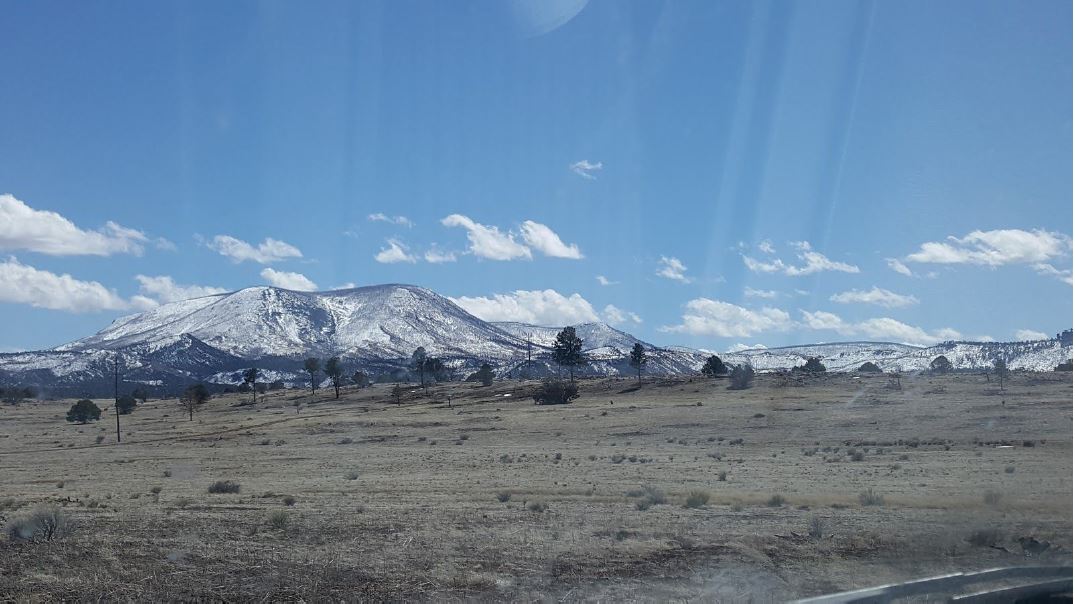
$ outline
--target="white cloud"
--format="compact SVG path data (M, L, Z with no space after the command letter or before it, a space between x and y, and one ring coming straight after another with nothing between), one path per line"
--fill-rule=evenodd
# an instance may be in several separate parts
M841 262L831 260L819 252L809 251L805 251L799 255L799 258L805 261L805 265L801 267L791 266L786 267L785 274L792 276L802 276L824 271L833 271L851 273L856 273L860 272L857 266Z
M618 325L629 321L635 324L642 324L642 319L635 313L621 309L609 303L603 310L603 315L607 323L613 325Z
M599 171L604 167L601 161L594 163L584 159L574 163L569 166L569 169L573 172L587 179L594 180L596 179L595 172Z
M583 256L576 244L567 245L563 243L559 236L546 225L529 220L522 223L522 237L527 244L547 256L571 259L581 259Z
M774 254L775 250L770 240L764 240L758 245L758 249L764 253L770 254Z
M789 315L784 310L768 307L757 310L753 310L725 302L706 298L696 298L686 303L686 310L679 325L662 327L660 331L687 333L693 335L705 335L723 337L752 337L757 334L765 332L786 330L793 325Z
M577 293L565 296L552 289L545 290L518 290L509 294L495 294L490 297L465 297L451 298L454 302L470 313L486 321L511 321L548 326L561 326L600 321L591 304Z
M102 229L90 231L79 228L69 220L56 212L36 210L9 194L2 194L0 198L0 249L23 250L58 256L71 255L88 255L107 256L118 253L141 254L148 239L143 232L121 226L109 220Z
M685 276L687 268L678 258L662 256L659 261L658 269L656 275L683 283L690 283L691 279Z
M429 250L425 252L424 257L425 261L430 263L437 264L442 263L455 262L457 258L455 251L445 251L441 250L434 244Z
M1020 329L1015 332L1016 341L1027 341L1046 340L1051 339L1049 335L1043 332L1027 329Z
M408 227L409 228L413 226L413 222L405 216L400 215L398 216L389 216L383 213L372 213L374 214L369 214L367 218L369 221L382 222Z
M84 281L76 279L68 274L59 275L22 264L15 257L10 257L5 261L0 262L0 302L28 304L34 307L80 313L105 310L120 310L129 308L130 304L114 292L96 281Z
M618 282L612 281L607 278L603 275L598 275L595 277L599 284L603 286L609 286L618 284Z
M358 286L353 282L345 282L347 283L340 284L332 287L331 290L339 290L352 289Z
M993 266L1016 264L1035 264L1047 262L1054 258L1066 255L1072 250L1072 239L1064 234L1040 230L1001 229L989 231L976 230L961 238L950 236L943 242L924 242L918 251L908 255L905 260L921 263L956 264L971 264Z
M912 295L903 295L875 286L869 291L861 291L856 289L832 295L829 300L843 304L856 303L872 304L888 308L896 308L918 304L918 299Z
M406 245L396 239L388 239L386 242L388 247L382 249L373 257L377 262L389 264L396 263L415 263L417 259L414 255L410 253Z
M911 269L898 259L894 258L886 258L886 262L889 268L898 273L907 276L913 276Z
M140 284L141 298L148 298L160 303L165 303L218 294L225 293L230 290L217 287L193 285L179 285L169 276L149 276L138 274L135 278ZM143 307L147 304L144 300L140 299L138 303Z
M1032 266L1032 267L1038 274L1048 276L1054 277L1070 285L1073 285L1072 271L1068 269L1061 270L1048 263L1039 263Z
M749 270L759 273L770 273L783 271L786 267L782 261L778 259L776 259L770 262L762 261L744 255L743 258L744 263Z
M798 250L797 257L804 263L800 266L788 264L777 258L770 261L760 260L744 255L743 259L744 263L749 270L760 273L772 273L781 272L790 276L803 276L825 271L830 271L852 273L857 273L861 270L855 265L832 260L819 252L812 250L811 245L805 241L791 242L792 247ZM769 245L769 253L773 249Z
M845 336L860 337L876 340L890 340L913 345L926 346L949 340L958 340L963 336L957 331L950 328L944 328L928 332L919 327L906 324L891 318L875 318L855 323L846 322L835 314L823 311L801 311L803 318L803 325L811 329L835 331Z
M297 291L314 291L318 289L317 285L305 276L299 273L293 272L277 271L271 268L265 268L260 272L261 277L274 286Z
M728 348L727 352L731 353L735 353L750 350L765 350L768 348L764 345L760 344L751 345L747 345L742 343L738 343Z
M774 299L780 294L773 290L759 290L748 286L744 290L744 297L753 297L767 299Z
M267 238L256 247L244 241L228 235L218 235L205 245L213 250L237 263L249 260L262 264L267 264L290 258L301 258L302 254L299 249L283 241Z
M496 226L488 226L477 223L465 216L458 214L453 214L446 217L441 221L444 226L453 227L461 227L466 229L469 243L468 251L477 256L493 260L512 260L520 258L531 259L532 255L529 248L515 241L514 236L510 233L502 233Z

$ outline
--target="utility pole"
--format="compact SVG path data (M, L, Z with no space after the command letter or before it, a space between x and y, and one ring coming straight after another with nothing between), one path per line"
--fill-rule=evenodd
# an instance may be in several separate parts
M118 373L118 353L114 355L114 393L115 399L114 406L116 418L117 442L121 442L120 421L118 386L119 382Z

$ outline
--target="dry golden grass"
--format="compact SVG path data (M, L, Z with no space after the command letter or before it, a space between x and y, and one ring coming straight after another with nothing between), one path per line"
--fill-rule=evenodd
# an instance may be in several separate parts
M802 387L780 387L778 379L760 375L753 390L729 391L724 380L651 380L638 392L629 379L583 381L581 398L567 406L537 407L525 396L532 383L450 384L411 393L397 407L387 386L345 391L341 399L295 391L272 392L252 407L247 394L215 398L190 422L175 400L151 400L123 419L124 443L116 445L111 401L97 401L106 411L99 424L71 425L62 421L70 400L0 407L0 516L7 520L43 502L61 505L77 526L70 538L47 544L0 540L0 592L20 600L472 599L664 600L681 598L777 600L969 568L1028 563L1018 539L1028 536L1054 544L1041 558L1071 563L1072 391L1067 375L1013 375L1005 393L995 394L980 376L906 377L903 391L889 390L884 377L823 376ZM997 547L974 546L966 538L985 527L999 531ZM664 491L665 503L637 506L645 488ZM209 494L211 483L237 481L240 493ZM868 489L884 497L882 506L862 506L859 496ZM692 491L710 495L702 507L684 506ZM768 506L774 494L786 499L782 506Z

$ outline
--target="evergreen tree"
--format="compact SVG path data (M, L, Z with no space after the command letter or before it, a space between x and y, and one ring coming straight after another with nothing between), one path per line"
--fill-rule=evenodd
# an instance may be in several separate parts
M352 382L360 388L365 388L369 385L370 381L368 375L361 371L356 371L352 377Z
M412 354L412 368L418 372L421 386L425 387L425 379L426 363L428 356L424 347L418 347Z
M481 382L483 386L491 386L494 381L494 372L491 366L487 363L483 363L476 374L476 378Z
M638 386L640 389L642 385L641 378L641 374L648 360L647 354L644 348L641 344L636 342L631 350L629 364L636 369L638 381Z
M584 356L582 352L582 341L576 334L574 327L566 327L557 334L553 347L553 360L561 367L568 366L572 383L574 380L574 375L575 367L584 363Z
M315 394L318 383L317 382L317 376L321 370L321 362L319 358L311 357L304 360L304 370L310 375L311 394Z
M333 356L327 360L324 368L324 372L331 382L335 392L335 398L338 399L342 380L343 372L339 357L337 356Z
M66 421L73 423L77 423L84 424L90 421L95 421L99 420L101 413L101 409L96 406L91 400L83 399L76 402L68 411L66 417Z
M1004 360L999 358L994 361L994 373L997 375L999 382L1001 392L1004 390L1004 379L1008 376L1009 372L1008 366Z
M715 377L727 374L728 370L726 366L719 357L715 355L711 355L706 361L701 370L702 374L708 377Z
M116 408L119 414L124 415L132 413L135 409L137 405L137 399L129 395L125 395L118 398L116 402L117 407Z
M257 391L256 389L257 381L260 376L260 370L254 367L251 367L243 372L243 376L244 384L248 385L250 389L254 392L254 402L256 402L256 397Z
M208 390L204 384L198 383L187 387L180 399L180 405L188 412L191 422L193 419L193 415L210 397Z
M931 362L930 367L931 371L938 374L945 374L949 372L953 369L953 364L944 356L942 355L937 357Z

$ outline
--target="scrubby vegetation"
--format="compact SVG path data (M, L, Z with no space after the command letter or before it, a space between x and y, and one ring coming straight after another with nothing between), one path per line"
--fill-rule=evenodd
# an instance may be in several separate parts
M549 405L566 404L579 397L579 391L577 383L554 379L545 379L532 396L535 402L540 405Z

